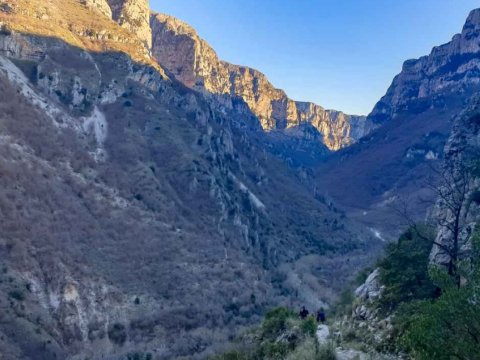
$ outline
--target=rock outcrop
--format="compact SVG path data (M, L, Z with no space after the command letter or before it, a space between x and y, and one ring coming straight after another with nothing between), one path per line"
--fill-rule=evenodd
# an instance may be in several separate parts
M152 14L151 23L153 36L152 55L177 79L190 88L224 98L226 104L241 100L257 116L264 130L269 132L280 131L288 133L292 136L304 136L302 131L288 131L305 123L309 123L322 134L323 142L329 149L336 150L352 144L369 132L371 128L365 117L347 115L342 112L327 110L313 103L297 102L289 99L285 92L274 87L263 73L250 68L231 64L220 60L214 50L201 38L191 26L173 17L162 14Z
M112 17L112 11L109 5L106 0L80 0L80 3L84 5L89 8L99 12L105 16L111 19Z
M71 45L90 51L105 51L124 53L128 54L133 60L155 67L157 71L164 73L156 61L151 60L147 45L151 36L140 38L127 26L120 27L116 22L112 21L111 11L108 2L101 0L70 0L62 2L56 1L50 1L47 8L43 2L36 0L6 0L2 2L9 11L0 10L0 27L4 28L3 34L10 31L60 39ZM16 45L16 49L10 49L16 52L29 51L21 42ZM117 11L121 16L121 11L129 13L128 7L117 7Z
M83 5L88 8L98 12L102 14L109 19L115 21L133 35L139 39L148 51L150 50L152 43L152 37L150 25L150 15L149 0L77 0Z
M444 164L441 170L443 179L440 183L438 188L439 198L432 216L433 220L438 223L437 234L430 258L433 263L449 268L455 265L451 262L467 259L471 256L471 237L480 218L480 214L478 190L480 186L480 178L478 178L478 155L480 151L480 96L475 95L465 110L455 118L451 135L445 147Z
M319 166L317 173L318 187L339 204L351 209L358 218L369 226L378 230L387 238L396 239L401 233L392 233L392 229L398 229L397 215L390 209L403 207L401 203L406 199L411 205L412 216L418 221L424 220L427 209L427 198L434 202L434 196L428 187L419 184L427 184L432 177L432 167L440 164L445 145L452 129L452 118L460 114L471 96L480 91L480 8L471 12L460 34L455 35L451 41L443 45L434 47L430 55L405 62L402 72L396 76L386 94L377 104L368 118L376 129L356 144L329 158L327 162Z
M150 49L152 44L152 37L150 25L150 15L149 0L107 0L112 10L113 19L119 23L123 27L127 29L138 37L145 45L147 49Z
M382 286L380 283L380 270L381 269L377 268L368 276L364 283L355 290L355 296L363 302L367 302L372 303L380 297L382 293Z
M336 321L333 326L337 330L335 333L340 343L349 344L353 341L357 341L361 343L364 349L373 355L377 351L392 350L383 348L392 336L393 328L391 315L387 316L378 302L381 298L385 288L380 281L380 270L378 267L368 276L364 283L355 290L351 306L351 312L344 315L344 317ZM366 357L359 354L361 358L397 359L396 356L386 354Z
M420 112L432 107L442 108L446 105L442 95L455 92L460 93L465 92L471 86L478 87L480 82L480 9L475 9L469 15L461 33L455 35L450 42L440 46L434 47L430 55L405 62L401 72L394 79L386 94L376 105L369 117L374 123L379 124L389 120L403 111L411 111Z

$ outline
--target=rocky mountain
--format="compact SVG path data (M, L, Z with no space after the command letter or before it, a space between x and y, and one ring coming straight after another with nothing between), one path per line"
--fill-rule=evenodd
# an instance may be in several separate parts
M308 134L303 125L307 124L313 126L321 135L322 142L331 150L337 150L350 145L357 141L371 130L370 122L363 116L347 115L339 111L327 110L316 104L291 100L283 91L275 88L261 72L247 67L234 65L220 60L215 52L206 41L200 38L194 29L187 24L171 16L160 14L152 14L151 23L153 34L152 54L165 68L174 77L190 88L220 97L230 107L234 106L235 101L242 101L248 106L248 110L257 116L264 130L271 133L282 132L290 136L302 138Z
M88 8L98 12L110 19L112 19L131 33L135 35L137 39L141 40L144 46L149 50L152 44L152 40L151 29L149 24L150 20L150 10L148 0L80 0L81 4Z
M271 149L273 142L256 115L243 103L228 105L219 97L191 88L176 80L166 66L150 56L143 1L125 1L33 0L1 0L0 5L0 214L0 351L3 359L151 358L156 359L203 358L227 342L233 332L258 321L265 309L283 303L295 306L301 302L315 306L331 302L355 271L375 256L381 245L324 197L318 196L308 180L308 169L291 167ZM313 140L320 135L315 129L305 126ZM287 144L278 151L289 152Z
M147 49L150 49L152 45L152 34L150 26L150 17L149 0L108 0L108 3L112 11L112 16L114 20L134 34L144 43Z
M479 261L478 242L480 214L480 177L478 165L480 150L480 97L478 93L472 97L463 111L454 118L452 131L447 141L441 166L438 171L441 180L435 185L437 201L434 209L425 224L412 226L395 243L388 246L386 253L377 263L377 267L355 291L350 302L345 308L344 316L336 320L335 328L343 342L349 344L356 340L366 349L398 354L398 358L405 358L406 352L416 358L417 354L426 359L434 357L432 353L425 354L423 349L435 348L437 354L444 349L452 349L465 338L465 343L460 347L464 353L458 356L476 359L478 330L470 328L470 324L478 324L478 305L475 301L479 282L478 271ZM413 342L413 349L407 345L409 333L424 321L421 316L432 317L430 311L439 316L440 322L427 322L427 326L412 336L415 340L421 338L418 343ZM441 303L441 312L436 307L431 311L428 306L436 306ZM434 348L439 342L442 346ZM432 331L434 336L427 336ZM445 358L453 356L449 353ZM423 302L423 307L418 306Z
M377 128L358 143L334 155L317 169L317 187L332 198L352 216L383 233L385 237L398 237L398 233L392 234L389 229L395 229L399 219L390 208L401 206L398 201L410 203L412 215L418 219L424 218L427 207L433 205L427 199L434 200L426 185L432 175L431 168L442 157L443 149L452 127L451 119L462 111L471 96L480 90L480 9L471 12L461 33L454 36L451 42L434 48L430 55L414 60L406 61L400 74L396 76L386 94L377 104L368 118Z
M472 256L472 249L471 238L480 219L479 202L479 182L478 162L480 151L480 98L478 94L473 97L464 111L455 118L452 132L447 142L445 149L444 163L440 173L444 181L439 184L437 191L438 198L432 217L436 222L438 230L430 258L432 263L446 267L451 271L452 261L466 260Z
M404 63L401 73L396 76L386 94L376 105L369 117L374 123L381 123L397 116L406 111L421 113L430 108L441 108L446 106L444 97L455 93L466 94L471 87L477 88L479 82L480 68L480 60L478 55L480 51L480 9L476 9L469 14L461 33L455 35L450 42L433 48L431 54L414 60L409 60Z

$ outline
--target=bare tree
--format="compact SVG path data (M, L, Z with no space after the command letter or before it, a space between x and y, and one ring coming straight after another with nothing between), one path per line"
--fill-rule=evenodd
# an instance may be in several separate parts
M446 242L442 241L442 237L438 234L434 245L436 246L448 256L448 275L454 277L459 284L458 263L463 242L461 238L463 233L467 230L469 223L468 217L472 203L471 196L474 189L474 182L475 178L471 164L460 160L460 161L447 160L441 169L435 172L439 179L439 183L431 187L437 198L437 207L444 212L436 216L438 230L444 235L448 234Z
M438 213L430 217L429 225L435 227L438 232L436 238L432 239L425 235L409 208L409 202L401 199L392 208L422 240L431 241L433 248L437 247L441 253L445 254L448 260L445 264L449 275L453 277L459 285L460 277L458 273L458 263L464 242L461 236L468 230L469 222L468 216L470 212L474 187L475 174L471 162L453 160L446 160L441 167L431 166L432 177L426 182L426 187L431 190L435 198L435 203L424 199L420 201L432 203Z

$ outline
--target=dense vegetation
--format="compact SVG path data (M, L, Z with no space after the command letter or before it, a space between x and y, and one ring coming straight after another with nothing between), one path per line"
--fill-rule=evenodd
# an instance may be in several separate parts
M399 238L398 242L389 244L387 248L385 257L379 261L380 275L380 281L385 288L380 299L381 308L389 312L397 308L400 304L414 300L425 299L432 298L435 294L436 288L428 273L428 260L432 245L434 235L432 229L426 226L414 226L407 231Z
M419 360L450 360L454 359L467 360L480 359L480 231L476 231L472 237L472 250L468 260L459 260L455 266L458 271L455 277L448 273L448 269L429 266L429 257L434 239L434 232L432 228L422 225L415 225L405 232L398 241L387 246L384 257L377 263L380 273L380 282L383 288L381 297L369 305L378 310L379 318L392 317L391 333L372 349L365 345L378 334L368 334L368 330L364 327L355 333L352 339L344 330L339 345L356 348L355 343L360 344L359 348L367 352L371 350L392 352L400 352L408 358ZM316 321L312 318L300 320L296 314L285 308L278 308L269 312L259 328L239 338L236 349L225 354L218 356L214 360L310 359L314 360L335 359L335 350L333 344L319 348L315 338ZM350 292L345 292L339 300L340 305L337 309L337 317L342 318L344 314L350 314L357 304ZM366 280L363 271L359 278ZM461 284L456 280L459 275L461 279Z
M480 246L480 235L477 231L473 239L473 255L471 259L461 263L459 267L462 277L462 282L460 286L450 277L441 271L431 271L431 278L441 289L441 295L437 298L418 301L409 304L411 314L405 323L405 330L400 343L414 358L419 360L436 359L440 360L461 359L480 359Z
M378 308L383 315L394 314L393 321L392 337L382 344L383 349L400 351L409 355L412 359L421 360L436 359L441 360L460 359L471 360L480 359L480 232L476 232L472 239L472 256L467 260L459 261L457 266L462 282L458 283L456 277L449 275L446 269L430 267L428 259L433 241L433 232L425 227L415 227L410 229L400 237L399 241L388 246L385 257L379 261L380 279L384 289L381 297L373 306Z
M235 349L212 359L213 360L271 360L275 359L296 360L332 360L336 359L335 350L331 344L319 346L315 336L317 325L316 321L312 315L303 320L299 318L297 314L286 308L279 307L267 313L263 322L260 327L245 334L237 340Z

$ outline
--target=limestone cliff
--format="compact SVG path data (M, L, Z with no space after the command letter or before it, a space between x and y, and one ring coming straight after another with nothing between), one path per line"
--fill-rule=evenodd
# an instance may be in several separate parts
M89 8L99 12L107 17L111 19L112 17L112 11L109 5L106 0L80 0L80 3L85 6Z
M286 130L297 127L306 122L312 124L322 135L324 144L331 150L337 150L355 142L370 131L370 126L364 117L347 115L337 111L326 110L316 104L292 101L282 90L275 88L261 72L250 68L231 64L220 60L214 50L201 38L191 26L173 17L162 14L152 14L151 23L153 37L152 54L171 74L187 86L196 90L223 97L227 103L237 99L246 103L248 107L258 118L265 131L274 131L278 130L296 136L304 136L302 131L289 132Z
M478 172L478 155L480 151L480 98L477 94L471 100L468 107L455 119L451 135L447 142L445 149L445 160L442 170L442 178L437 191L439 198L432 217L438 225L437 234L430 258L433 263L448 267L455 266L456 261L468 258L471 254L471 237L477 223L480 219L479 196L480 179Z
M151 37L151 31L149 23L150 12L149 5L149 0L107 0L112 10L113 18L116 21L123 27L136 35L145 45L150 50L152 42Z
M475 9L469 15L461 33L455 35L450 42L433 48L431 53L418 59L409 60L404 63L401 73L396 76L386 94L376 105L369 117L374 123L381 123L396 116L402 111L421 112L429 108L441 108L446 105L441 95L452 93L464 93L471 86L478 86L480 73L480 9ZM412 105L412 101L417 102Z
M444 148L452 129L452 119L460 114L471 96L480 91L480 8L470 13L460 33L454 36L450 42L433 48L430 54L419 59L405 62L403 69L394 79L389 89L368 117L369 121L376 129L355 145L332 157L318 169L318 188L322 189L339 204L352 209L358 209L359 219L388 237L397 238L401 233L389 234L390 230L398 228L398 221L391 209L403 206L394 202L399 199L408 199L417 220L422 221L427 210L426 197L435 200L428 187L418 184L427 184L432 176L431 168L438 165L442 160Z
M125 53L135 60L152 66L165 75L159 64L151 59L146 43L149 37L142 41L125 24L121 27L112 20L112 11L105 0L77 0L51 1L44 7L44 2L37 0L5 0L0 3L4 5L0 9L0 27L4 28L4 32L13 31L46 37L61 39L71 45L91 51L105 51ZM12 46L11 52L29 51L20 43ZM121 7L115 11L129 12L126 7Z

